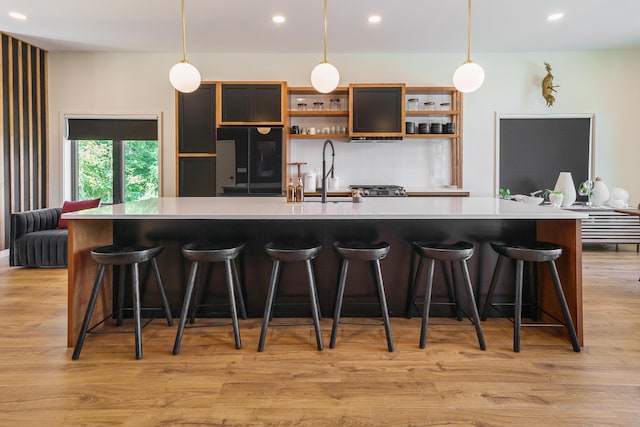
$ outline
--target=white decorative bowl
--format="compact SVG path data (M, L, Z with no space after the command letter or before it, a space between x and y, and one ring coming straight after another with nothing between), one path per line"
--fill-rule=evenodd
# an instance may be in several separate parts
M515 200L523 203L537 205L541 204L544 199L543 197L535 197L524 195L514 195L513 198Z

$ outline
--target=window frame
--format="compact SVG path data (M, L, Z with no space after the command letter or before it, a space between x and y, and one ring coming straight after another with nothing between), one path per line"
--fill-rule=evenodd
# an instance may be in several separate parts
M159 113L155 114L64 114L62 118L63 122L62 128L64 131L62 137L63 142L62 153L62 194L64 200L77 200L77 191L78 177L73 174L78 172L75 166L77 164L77 146L74 141L68 139L69 129L68 124L70 119L140 120L155 120L157 125L158 163L158 196L162 198L163 192L163 168L164 159L163 152L162 123L162 115ZM120 145L120 154L124 159L124 144L116 144L116 140L112 140L115 146ZM113 200L115 205L116 195L116 179L118 179L114 172L114 189ZM124 169L120 173L120 179L124 184ZM124 193L119 196L124 202Z

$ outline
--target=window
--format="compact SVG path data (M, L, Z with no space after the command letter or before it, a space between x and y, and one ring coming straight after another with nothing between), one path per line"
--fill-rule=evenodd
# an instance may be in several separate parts
M159 196L159 145L157 139L157 120L121 119L67 119L69 133L69 173L70 177L68 189L70 198L76 200L96 198L100 197L105 204L128 202Z

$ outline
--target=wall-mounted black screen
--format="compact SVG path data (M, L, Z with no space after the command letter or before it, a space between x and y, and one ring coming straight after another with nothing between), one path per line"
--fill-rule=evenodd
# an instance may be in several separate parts
M509 188L512 194L528 194L534 191L553 188L560 172L565 171L571 172L576 187L590 177L592 161L591 136L591 116L549 116L509 117L501 116L499 120L499 151L498 168L499 173L498 188Z

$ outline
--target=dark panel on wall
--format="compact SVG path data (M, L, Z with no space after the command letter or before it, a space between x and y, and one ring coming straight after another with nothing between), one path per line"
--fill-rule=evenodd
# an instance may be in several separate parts
M2 33L1 67L2 79L0 99L2 100L0 126L3 148L0 154L0 169L2 180L2 193L0 197L0 250L8 247L10 235L10 213L46 207L47 192L46 165L47 142L46 135L47 117L46 60L47 52Z
M554 188L559 173L565 171L571 172L576 186L590 177L592 164L591 133L591 117L540 116L540 117L500 118L499 157L499 188L509 188L512 194L528 194L534 191Z

